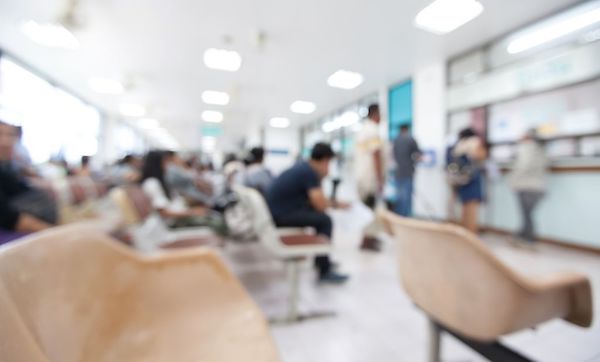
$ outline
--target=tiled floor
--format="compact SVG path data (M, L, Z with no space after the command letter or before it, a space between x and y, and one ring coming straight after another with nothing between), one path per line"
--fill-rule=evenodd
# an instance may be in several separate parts
M317 362L426 361L427 343L427 323L421 312L416 309L401 288L397 277L394 241L388 238L384 252L377 254L358 251L358 232L336 229L334 258L341 263L342 269L352 275L351 280L344 286L324 286L314 283L314 273L309 263L305 265L302 274L301 308L306 311L329 310L338 313L335 317L307 321L292 325L273 326L272 332L280 350L284 362ZM525 331L504 338L506 343L534 360L547 362L600 361L600 323L597 318L591 329L580 329L560 320L550 322L533 331ZM281 263L269 257L259 244L252 243L242 244L229 244L224 251L225 257L259 305L269 317L283 314L286 304L287 288L285 272ZM484 240L502 260L522 273L536 275L563 270L581 271L591 278L594 290L596 316L600 315L600 256L544 245L536 252L515 249L499 237L488 235ZM444 336L443 341L442 361L460 362L485 360L451 337Z

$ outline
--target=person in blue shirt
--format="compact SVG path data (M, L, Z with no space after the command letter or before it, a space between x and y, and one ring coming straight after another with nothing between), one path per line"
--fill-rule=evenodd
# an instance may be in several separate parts
M332 219L324 212L328 208L348 208L348 204L340 202L332 201L325 197L321 184L321 180L328 175L330 162L336 155L327 143L317 143L312 150L310 160L299 162L276 178L267 191L265 196L276 225L280 227L312 227L321 235L331 238L332 232ZM349 279L347 275L340 274L333 270L331 261L327 255L323 255L315 257L315 264L319 272L319 281L327 283L342 283Z

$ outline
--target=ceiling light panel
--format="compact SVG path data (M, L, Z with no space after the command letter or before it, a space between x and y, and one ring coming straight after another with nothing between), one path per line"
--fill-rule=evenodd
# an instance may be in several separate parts
M478 0L436 0L430 4L418 13L415 18L415 26L422 29L439 35L451 32L462 26L480 15L484 9L483 5Z
M316 109L316 105L312 102L298 100L298 101L293 102L290 107L290 110L295 113L302 114L309 114L313 113Z
M515 36L514 40L510 41L506 49L509 54L517 54L532 49L583 29L590 26L600 23L600 2L596 2L595 6L591 8L587 8L575 12L568 16L559 18L519 34Z
M214 123L218 123L222 122L224 117L222 113L218 111L204 111L201 116L202 118L205 122Z
M271 118L269 123L271 127L276 128L286 128L290 126L290 121L288 118L282 117L275 117Z
M327 84L332 87L342 89L348 90L353 89L357 87L362 84L364 79L362 75L358 73L350 71L344 70L339 70L327 78Z
M218 70L233 72L237 71L241 68L242 62L242 57L238 52L230 50L223 49L209 48L204 53L204 63L208 68Z
M202 99L204 103L212 105L227 105L230 101L230 97L227 93L218 91L207 90L202 93Z
M77 49L79 46L79 41L70 31L61 24L47 23L39 23L31 20L23 23L22 28L23 33L30 39L36 43L44 46L51 47L69 49Z

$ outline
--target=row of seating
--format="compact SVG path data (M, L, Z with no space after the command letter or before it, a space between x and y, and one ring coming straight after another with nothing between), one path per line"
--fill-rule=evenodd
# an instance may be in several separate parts
M214 236L202 229L187 230L180 235L161 224L150 241L135 232L154 216L150 202L138 187L113 189L109 198L117 206L119 221L102 219L60 227L27 238L0 250L0 355L11 361L240 361L277 361L279 357L263 315L218 255L209 246L216 245ZM542 279L534 279L518 275L498 261L477 237L457 226L405 219L388 212L379 215L398 243L400 274L404 288L416 305L432 320L431 361L439 361L440 331L447 331L472 344L493 342L501 336L556 318L562 318L576 325L589 326L592 320L591 287L586 277L578 274L564 274ZM298 314L300 263L308 257L331 253L331 243L310 229L276 228L262 195L253 190L238 186L233 190L239 195L241 206L248 208L253 230L266 251L283 262L288 268L290 285L288 311L282 319L286 323L299 321L306 317ZM133 250L107 235L124 224L133 233ZM163 250L174 246L179 246L179 250Z

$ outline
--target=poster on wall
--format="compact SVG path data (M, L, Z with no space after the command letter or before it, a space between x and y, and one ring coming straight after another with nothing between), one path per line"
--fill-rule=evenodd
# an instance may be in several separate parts
M531 129L536 129L541 137L548 139L557 137L586 135L600 132L600 104L597 99L597 95L600 94L600 81L594 81L580 85L522 98L512 101L491 106L489 121L489 140L493 143L514 142L519 140L525 132Z

